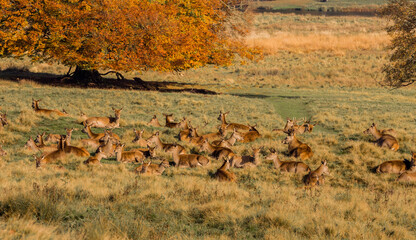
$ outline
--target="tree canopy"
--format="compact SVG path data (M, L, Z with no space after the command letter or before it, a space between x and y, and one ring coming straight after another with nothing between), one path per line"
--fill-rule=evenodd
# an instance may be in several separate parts
M381 11L382 15L384 16L392 22L392 24L388 26L387 31L392 38L390 46L392 51L389 59L389 63L385 65L383 71L385 75L384 83L389 86L394 87L401 87L410 85L416 81L416 2L407 0L391 0Z
M209 64L224 65L230 65L236 54L246 58L254 58L255 50L246 47L239 36L245 33L245 28L230 21L231 13L227 5L221 0L0 0L0 57L18 57L27 56L35 61L58 62L70 66L76 66L84 70L99 69L110 69L118 71L145 70L151 69L159 71L182 70L199 67Z

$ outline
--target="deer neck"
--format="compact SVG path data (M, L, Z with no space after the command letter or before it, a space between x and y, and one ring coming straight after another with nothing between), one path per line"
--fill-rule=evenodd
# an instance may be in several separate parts
M179 151L175 149L172 154L173 160L174 161L176 166L178 166L180 158L179 155Z
M215 149L209 142L205 142L203 146L204 149L210 153L214 152L215 150Z
M374 130L371 131L371 134L377 139L381 138L382 136L381 132L374 127Z
M38 102L35 102L34 106L34 110L37 111L41 110L40 109L38 105Z
M223 171L227 171L229 169L230 165L229 161L225 161L221 167L219 169Z
M155 144L159 149L163 149L165 145L165 143L164 145L160 139L161 138L157 136L154 141Z
M121 149L121 150L116 152L116 159L119 163L122 159L122 157L123 149Z
M261 160L260 159L260 153L259 152L255 152L254 155L254 164L256 165L260 164Z
M39 150L39 148L36 144L33 139L29 139L29 141L27 143L27 147L32 150Z
M314 174L319 175L319 176L323 174L324 170L324 166L322 163L321 166L318 167L314 172Z
M237 140L236 136L235 138L235 133L233 133L231 137L227 140L229 144L233 146L235 144Z
M273 161L275 168L281 168L279 167L283 164L282 163L277 155L277 154L273 156Z
M66 144L69 146L71 141L72 136L72 132L67 132Z
M44 142L43 137L42 135L39 135L38 139L39 137L39 147L41 147L45 146Z
M93 133L90 126L87 126L85 129L88 136L90 136L88 137L92 139L97 137L99 135L94 133Z
M288 144L288 147L289 151L290 151L297 148L301 145L301 142L294 137L292 141Z

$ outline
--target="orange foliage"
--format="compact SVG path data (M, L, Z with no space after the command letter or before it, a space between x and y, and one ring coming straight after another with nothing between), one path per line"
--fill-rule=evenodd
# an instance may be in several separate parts
M244 28L229 21L230 13L222 0L69 0L0 0L0 57L11 56L17 57L28 56L36 61L59 62L69 66L76 66L86 69L110 69L121 71L154 69L159 71L178 70L199 67L209 64L230 65L235 54L252 59L256 51L245 46L240 38L233 36L230 32L244 32Z

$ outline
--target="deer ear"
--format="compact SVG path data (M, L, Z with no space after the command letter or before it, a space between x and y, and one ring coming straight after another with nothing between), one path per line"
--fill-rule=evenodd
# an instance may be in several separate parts
M323 165L327 165L327 161L325 160L323 161L322 162Z

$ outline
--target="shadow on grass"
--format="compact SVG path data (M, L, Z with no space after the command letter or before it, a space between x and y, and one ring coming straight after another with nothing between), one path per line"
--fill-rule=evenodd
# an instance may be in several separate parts
M144 81L140 78L128 79L104 78L100 81L96 82L84 81L86 82L74 82L71 78L60 75L45 73L35 73L25 69L10 68L5 70L0 71L0 79L18 82L26 80L32 81L38 84L61 87L80 88L118 89L139 90L148 91L171 92L186 92L200 94L216 95L216 92L210 90L188 87L196 84L172 82L166 82Z

